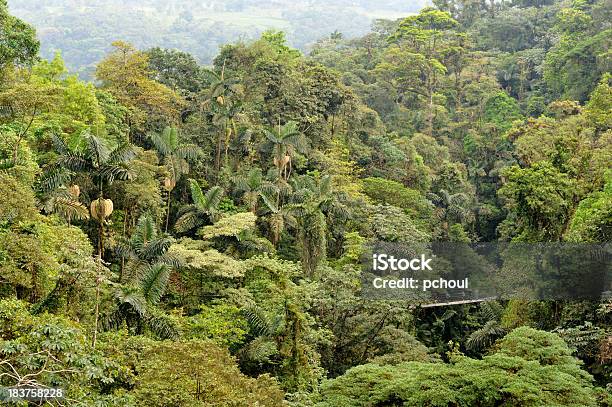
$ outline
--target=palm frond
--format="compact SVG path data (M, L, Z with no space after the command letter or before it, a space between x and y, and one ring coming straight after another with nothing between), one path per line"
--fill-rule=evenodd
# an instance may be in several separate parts
M283 139L286 143L291 145L299 152L303 154L307 152L309 147L308 142L308 138L301 134L296 134L287 137Z
M501 321L503 315L504 309L500 303L496 301L486 301L480 304L480 310L485 317L489 320Z
M61 137L56 134L51 134L51 138L54 148L58 154L63 155L69 155L71 152L68 146L65 141Z
M275 133L270 131L266 129L263 130L264 134L268 140L274 144L278 144L281 142L280 140Z
M134 176L131 170L125 166L119 165L109 164L105 164L100 168L99 173L101 177L111 184L116 180L121 180L123 181L128 180L132 180Z
M212 70L205 68L204 67L201 71L202 75L209 81L212 82L219 81L220 79L220 75L216 72Z
M211 213L215 212L221 200L222 196L224 192L222 188L218 186L214 186L206 192L205 197L205 204L203 208L206 212Z
M467 349L472 350L477 350L486 348L493 344L495 340L502 336L506 334L506 330L501 327L497 321L490 320L481 328L471 334L468 338L466 345Z
M77 153L69 153L71 154L61 156L56 160L55 165L63 167L71 171L77 172L86 170L90 165L85 157Z
M45 168L38 180L38 188L43 192L47 192L55 190L63 185L66 185L69 181L72 175L70 171L66 168L58 165L52 165L52 166Z
M100 166L108 160L110 152L108 147L105 141L98 137L91 134L87 134L85 138L87 145L87 154L92 161L96 166Z
M52 212L56 213L66 219L80 220L89 219L89 212L87 208L80 202L72 198L68 197L57 197L53 199L53 207Z
M280 134L281 134L283 139L297 135L301 132L299 132L298 123L295 121L290 121L283 125L280 130Z
M167 156L165 160L165 166L170 174L171 180L178 181L182 175L188 173L190 168L188 162L184 159L173 154L174 155Z
M246 176L242 174L239 174L232 177L232 182L233 182L235 186L237 191L242 192L251 190L250 189L250 184L249 186L248 176Z
M238 354L239 358L243 361L247 361L262 364L271 362L273 357L278 353L278 349L276 343L271 339L264 337L257 337L240 350Z
M158 133L154 132L147 135L153 144L156 150L164 157L170 155L172 152L172 148L169 144L167 139L165 138L163 134Z
M175 230L179 233L183 233L198 227L203 224L202 214L199 210L192 206L192 210L186 212L179 216L174 226Z
M140 253L142 258L148 260L153 260L158 258L166 253L174 241L174 238L168 235L166 235L150 241L146 244L142 246Z
M171 152L176 150L179 144L179 136L178 129L174 127L166 126L163 131L163 137L165 140L168 147Z
M263 178L262 170L258 167L257 167L250 170L247 175L247 181L250 187L254 190L256 189L262 184Z
M263 181L260 188L261 192L266 195L271 196L277 195L280 191L279 187L273 183L268 181Z
M268 194L262 192L260 195L261 199L270 212L274 213L278 212L278 209L272 198L268 196Z
M127 259L129 258L136 257L136 254L133 247L132 246L130 241L124 238L118 242L118 243L115 248L116 255L121 258Z
M154 305L158 303L165 292L171 271L171 268L165 264L161 263L157 263L146 268L139 284L141 288L143 296L148 303Z
M122 308L128 307L130 311L136 314L141 317L145 317L147 313L146 301L141 292L140 292L134 287L125 287L121 290L115 292L116 301Z
M156 258L156 262L168 265L170 267L175 269L181 267L183 264L180 258L177 257L166 253Z
M201 148L195 145L191 144L186 144L188 145L183 145L179 147L175 150L175 154L179 157L188 161L193 162L199 158L202 154Z
M134 148L131 144L126 143L119 146L109 154L108 158L105 162L108 164L113 164L115 165L124 164L130 161L135 157L135 153Z
M149 310L146 320L146 325L149 330L161 339L168 339L175 340L180 337L180 331L178 326L175 321L166 314L155 308Z
M153 240L157 237L157 229L153 219L151 215L146 213L140 216L137 222L137 226L132 239L136 246L141 247L149 242Z
M189 184L192 198L194 205L203 210L207 205L205 196L200 186L197 181L193 179L189 179Z

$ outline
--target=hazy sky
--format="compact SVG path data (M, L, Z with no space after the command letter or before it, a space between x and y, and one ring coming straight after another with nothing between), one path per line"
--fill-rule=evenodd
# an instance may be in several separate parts
M396 19L417 11L425 5L428 0L310 0L306 1L286 0L142 0L8 0L9 6L12 13L35 26L41 41L41 54L49 59L57 50L61 51L70 69L88 74L109 49L110 43L116 40L125 40L142 49L157 46L180 49L191 53L203 63L209 63L222 45L240 40L256 39L266 28L285 31L289 44L306 52L311 44L337 30L347 38L366 34L375 18Z

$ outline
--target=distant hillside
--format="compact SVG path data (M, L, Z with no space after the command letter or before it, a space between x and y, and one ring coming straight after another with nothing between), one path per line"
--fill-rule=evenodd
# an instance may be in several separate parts
M204 63L209 63L222 44L242 39L249 39L257 36L266 29L279 29L286 32L291 45L305 51L315 41L337 30L347 37L365 34L372 20L380 18L398 18L422 8L427 0L406 1L394 0L314 0L299 2L292 0L273 0L265 2L254 0L39 0L9 0L9 6L12 13L34 25L42 42L42 55L49 58L57 50L61 50L69 67L88 76L96 63L108 51L110 42L119 39L129 41L141 48L156 46L181 49L191 53Z

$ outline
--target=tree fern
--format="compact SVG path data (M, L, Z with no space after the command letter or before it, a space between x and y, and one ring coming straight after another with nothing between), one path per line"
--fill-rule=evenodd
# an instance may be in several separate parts
M272 328L271 324L264 311L259 307L255 305L246 306L242 311L249 325L251 331L254 335L259 336L264 336L272 334Z

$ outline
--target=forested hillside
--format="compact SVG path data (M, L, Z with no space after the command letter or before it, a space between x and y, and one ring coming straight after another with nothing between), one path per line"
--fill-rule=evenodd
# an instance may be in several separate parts
M59 387L65 391L62 400L5 402L10 405L119 406L292 406L296 407L447 406L606 406L612 405L612 300L511 299L450 305L363 298L361 259L380 243L428 246L432 242L609 243L612 236L612 133L611 14L610 0L519 0L500 2L442 0L403 19L378 21L366 35L352 39L333 34L317 42L306 56L289 45L282 31L266 31L256 39L222 45L208 69L186 52L158 47L141 49L126 41L115 41L106 55L86 56L96 61L94 82L84 82L65 68L73 47L51 59L41 58L36 29L9 13L6 0L0 0L0 400L10 394L3 387ZM74 32L77 42L98 41L90 31ZM176 27L168 30L183 41L198 41ZM520 264L506 271L508 280L520 279ZM610 260L609 245L595 255Z
M257 0L128 0L9 0L9 8L15 15L36 26L41 43L41 55L51 59L57 50L61 50L68 67L83 78L93 79L96 65L110 49L110 44L119 39L127 41L142 49L157 46L168 48L177 48L190 53L201 63L210 64L221 46L233 41L258 38L266 29L283 30L292 46L305 51L317 40L336 31L347 37L361 36L367 32L372 21L381 18L398 18L417 11L428 3L424 0L394 1L361 0L357 1L337 0L312 0L307 2L288 0L279 0L264 2Z

